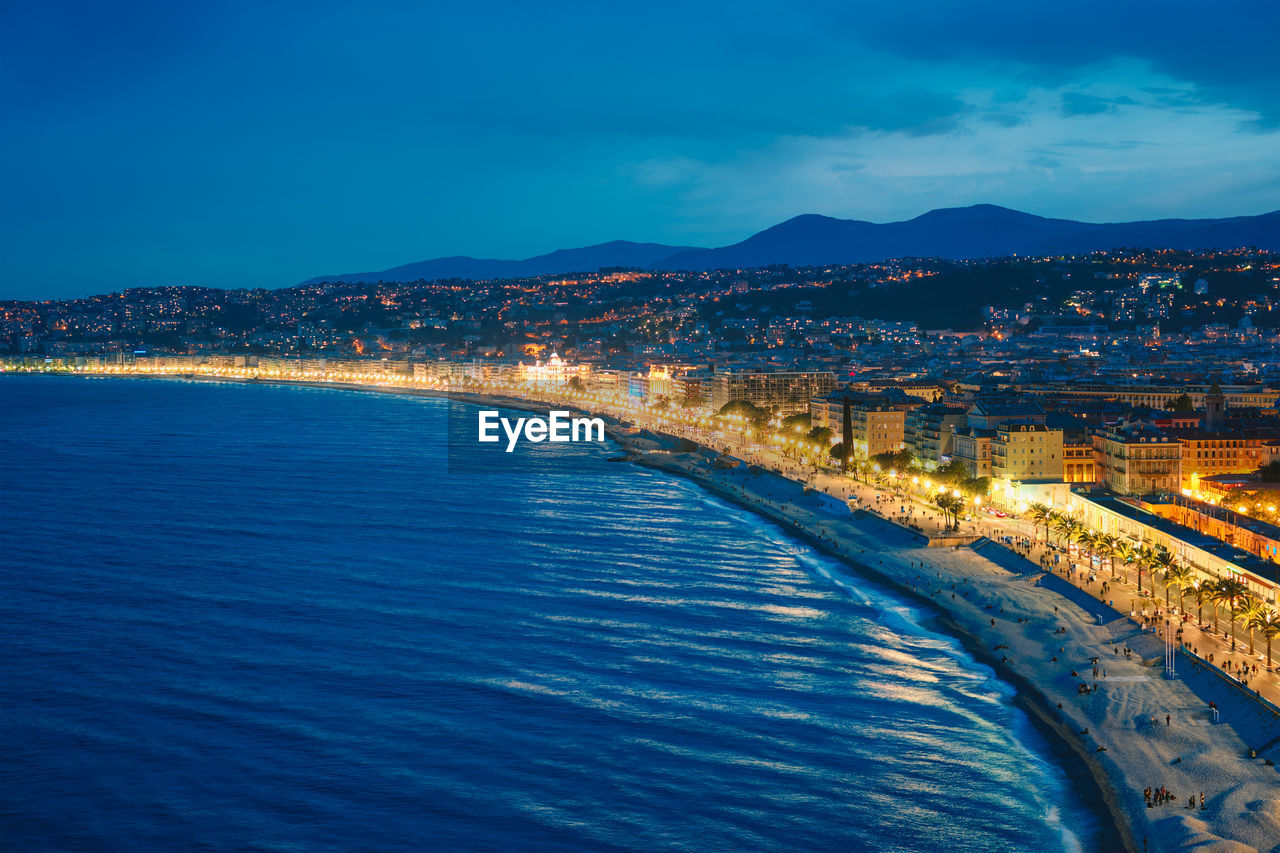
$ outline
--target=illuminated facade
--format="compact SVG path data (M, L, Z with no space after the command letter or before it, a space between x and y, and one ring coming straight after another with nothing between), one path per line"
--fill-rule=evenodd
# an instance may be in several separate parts
M1063 432L1058 429L1053 429L1037 424L1011 424L997 428L991 442L991 476L1004 481L1061 482L1063 478Z
M963 408L938 403L919 407L906 414L904 428L906 435L906 442L921 466L926 470L934 470L952 455L954 441L953 432L964 427L967 417Z
M589 365L570 365L553 352L546 362L537 361L532 365L519 364L516 371L516 381L534 388L557 388L566 387L575 376L585 380L589 377L590 369Z
M1181 486L1181 443L1160 430L1145 424L1130 424L1111 428L1096 429L1093 435L1096 463L1101 484L1118 495L1141 495L1159 491L1175 491Z
M1188 432L1176 434L1182 450L1181 488L1188 491L1194 491L1195 482L1205 477L1227 474L1250 474L1271 458L1262 437L1248 437L1236 434Z
M970 477L990 477L992 472L992 441L994 437L994 430L966 427L954 432L952 459L960 460L964 465Z
M1064 439L1062 451L1063 459L1063 481L1067 483L1090 484L1097 482L1097 468L1092 440L1087 435L1082 438Z

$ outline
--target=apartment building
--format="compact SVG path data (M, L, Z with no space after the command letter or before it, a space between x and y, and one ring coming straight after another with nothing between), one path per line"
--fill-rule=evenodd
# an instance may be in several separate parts
M1094 449L1099 482L1111 491L1121 495L1142 495L1160 491L1173 491L1181 488L1181 463L1182 445L1177 439L1148 424L1130 423L1111 427L1095 428L1093 432Z
M1203 477L1225 474L1250 474L1271 457L1267 447L1268 439L1259 436L1251 437L1236 433L1213 433L1177 430L1171 433L1181 445L1181 488L1189 489Z
M852 441L852 458L867 459L881 453L898 451L907 446L905 426L907 413L921 405L921 399L900 393L892 394L861 394L841 390L811 400L810 409L814 425L828 427L838 437L843 435L844 425L843 411L846 400L849 404Z
M715 373L712 382L711 405L716 411L731 402L746 401L760 407L788 414L806 410L812 398L834 391L838 382L832 371L769 371L729 368Z
M991 477L1011 484L1017 482L1063 482L1063 431L1039 424L1007 424L996 429L991 441Z
M960 406L937 403L918 407L906 413L904 427L906 444L926 470L934 470L953 454L953 432L965 426L967 419L966 409Z

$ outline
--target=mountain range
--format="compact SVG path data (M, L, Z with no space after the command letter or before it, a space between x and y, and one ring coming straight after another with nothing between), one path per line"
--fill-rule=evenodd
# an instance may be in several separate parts
M905 221L880 224L811 214L797 216L734 244L714 249L616 241L575 249L560 250L522 260L480 259L462 256L436 258L379 271L319 276L302 284L330 281L358 282L510 278L577 272L593 272L606 266L658 270L698 270L748 268L779 264L798 266L864 263L907 257L965 259L1021 255L1079 254L1116 248L1225 249L1249 246L1280 252L1280 210L1258 215L1215 219L1168 219L1119 223L1091 223L1042 217L986 203L967 207L937 209Z

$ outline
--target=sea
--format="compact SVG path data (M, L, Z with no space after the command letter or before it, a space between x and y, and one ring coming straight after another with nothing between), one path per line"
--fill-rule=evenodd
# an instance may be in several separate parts
M0 840L6 851L125 850L401 851L440 850L1096 851L1112 846L1090 787L1012 703L1014 691L932 624L929 614L751 513L676 477L616 460L617 447L598 444L520 444L520 464L450 465L445 447L463 428L444 400L307 387L138 378L12 375L0 378Z

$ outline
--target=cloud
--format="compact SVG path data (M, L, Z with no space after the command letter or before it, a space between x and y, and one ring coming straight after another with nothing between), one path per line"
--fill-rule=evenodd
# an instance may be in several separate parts
M1280 68L1265 37L1280 29L1280 3L1243 0L1081 1L1070 9L1022 0L922 0L918 3L758 0L721 8L661 0L637 7L573 0L476 0L467 4L364 2L182 4L129 0L104 12L74 0L12 5L0 34L0 109L21 132L5 136L0 177L0 251L11 279L91 281L123 286L138 278L240 285L245 268L263 272L256 283L287 284L313 269L365 268L456 252L511 257L621 237L710 245L807 211L882 220L912 216L933 207L987 201L1077 219L1225 215L1273 208L1279 168Z
M1280 116L1280 66L1263 35L1280 31L1280 4L1255 0L1219 0L1209 7L1199 0L1144 0L1118 4L1108 0L1078 0L1068 12L1060 6L1004 0L960 4L947 0L923 0L908 7L885 4L856 4L831 10L829 28L834 31L855 27L867 44L911 60L962 63L972 68L1003 67L1026 82L1060 89L1086 69L1110 63L1130 60L1194 89L1203 101L1258 114L1263 123Z
M1067 116L1092 115L1107 112L1114 112L1116 108L1115 102L1097 96L1076 92L1067 92L1062 94L1062 113Z
M1011 128L1019 126L1025 122L1025 118L1018 114L1006 111L990 110L986 110L980 116L980 120L987 123L996 125L1005 128Z
M1173 113L1154 105L1097 96L1107 107L1068 114L1059 107L1073 90L1030 90L1019 106L1020 122L1010 128L988 120L988 111L975 105L950 133L921 136L905 131L857 132L833 137L791 136L756 150L709 162L688 177L671 202L691 220L736 225L735 239L795 214L808 213L881 221L905 219L935 207L991 202L1046 215L1101 221L1182 216L1221 216L1260 212L1274 208L1274 186L1280 178L1280 160L1267 138L1225 131L1250 113L1222 106L1205 107L1191 114ZM720 231L699 241L709 243Z
M1065 92L1061 95L1062 105L1062 113L1067 116L1092 115L1107 112L1115 112L1119 106L1131 106L1139 104L1134 99L1127 96L1122 96L1111 98L1088 94L1080 92Z

